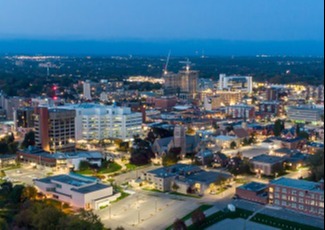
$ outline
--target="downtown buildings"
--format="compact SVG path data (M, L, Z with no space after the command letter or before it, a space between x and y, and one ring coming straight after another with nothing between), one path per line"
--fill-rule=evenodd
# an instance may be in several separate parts
M19 125L26 126L26 118L34 123L36 145L46 151L51 152L70 152L75 150L76 144L79 141L89 141L94 140L98 141L106 139L119 139L123 141L131 141L136 136L141 134L142 126L142 113L133 113L129 107L106 106L97 104L81 104L77 105L69 105L57 107L36 107L31 121L28 116L20 115L21 114L31 110L22 110L22 112L18 111L17 117L21 119L17 119Z
M80 104L78 105L69 105L61 107L61 109L72 110L76 111L75 122L75 137L76 141L87 140L120 139L124 141L130 141L136 136L141 134L142 126L142 113L133 113L129 107L106 106L97 104Z

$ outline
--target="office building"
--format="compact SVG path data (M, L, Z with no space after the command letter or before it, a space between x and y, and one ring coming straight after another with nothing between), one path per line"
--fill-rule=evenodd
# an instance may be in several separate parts
M212 96L206 96L204 99L204 105L205 109L209 111L218 109L218 108L226 106L230 106L235 105L241 103L244 96L244 93L240 92L222 91L218 91Z
M270 204L277 206L311 215L317 216L324 217L324 180L319 183L311 182L303 180L298 180L286 178L281 178L270 182L269 187L269 200Z
M70 110L54 108L39 107L35 109L35 118L34 122L35 128L35 137L36 145L44 150L49 152L53 152L62 151L62 152L73 151L75 150L75 120L76 114L74 110Z
M287 115L289 120L299 123L310 123L317 124L321 122L322 120L321 116L324 114L324 106L323 108L319 108L311 106L292 106L287 108Z
M227 76L224 74L220 74L219 79L219 90L224 91L222 90L235 91L240 91L249 93L253 93L253 78L250 76Z
M14 117L16 128L33 128L34 126L34 111L35 109L31 107L23 107L25 108L20 108L15 111Z
M91 82L87 80L87 82L86 80L83 84L83 98L86 100L90 100L88 101L92 100L92 94L91 96L92 89Z
M75 208L79 208L87 210L98 210L109 205L113 201L120 197L119 193L115 195L113 193L113 187L100 183L98 179L91 177L87 177L72 173L68 175L59 175L51 177L40 179L35 179L35 185L40 192L44 194L48 197L70 205Z
M92 140L115 139L120 139L126 141L132 140L135 135L140 135L142 130L142 120L143 118L141 113L133 113L129 107L106 106L97 104L81 104L79 105L71 105L60 107L60 109L65 110L72 110L76 112L75 133L76 134L75 138L77 141L82 140Z
M255 118L255 108L254 106L240 105L235 105L233 106L229 106L225 108L225 112L227 116L228 116L235 119L246 119L250 120Z

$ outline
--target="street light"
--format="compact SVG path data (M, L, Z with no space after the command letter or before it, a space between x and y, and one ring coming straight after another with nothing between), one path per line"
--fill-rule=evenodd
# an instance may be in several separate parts
M138 224L142 223L141 222L140 208L140 207L137 208L138 212Z
M111 204L109 204L109 219L111 220L112 219L112 215L110 214L112 214L111 209Z

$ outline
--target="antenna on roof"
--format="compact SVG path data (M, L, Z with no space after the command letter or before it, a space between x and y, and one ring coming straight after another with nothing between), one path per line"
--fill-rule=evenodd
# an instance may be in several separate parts
M192 65L193 65L191 61L188 59L186 61L182 61L178 63L185 64L185 68L187 72L189 72Z

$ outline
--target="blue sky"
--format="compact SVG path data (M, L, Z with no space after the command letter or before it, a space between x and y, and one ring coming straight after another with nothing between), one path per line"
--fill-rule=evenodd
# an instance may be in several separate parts
M33 38L66 39L97 39L101 40L110 39L204 39L271 41L302 40L324 40L324 0L319 0L0 0L0 38Z

